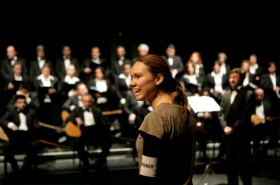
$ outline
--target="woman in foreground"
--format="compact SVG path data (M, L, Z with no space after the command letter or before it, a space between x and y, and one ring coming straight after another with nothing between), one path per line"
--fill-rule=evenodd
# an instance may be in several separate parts
M136 63L133 65L131 73L132 80L130 85L135 94L137 101L149 101L154 110L146 116L139 129L139 135L136 142L136 146L139 157L139 184L182 184L186 185L192 184L192 180L195 150L195 122L193 117L187 109L188 105L187 98L180 83L176 80L172 78L169 66L160 56L154 55L147 55L137 59Z

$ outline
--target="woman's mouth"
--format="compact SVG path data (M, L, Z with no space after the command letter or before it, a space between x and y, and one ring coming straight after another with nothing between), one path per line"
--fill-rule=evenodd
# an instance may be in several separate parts
M134 89L133 91L135 94L135 96L138 96L140 94L141 90L139 89Z

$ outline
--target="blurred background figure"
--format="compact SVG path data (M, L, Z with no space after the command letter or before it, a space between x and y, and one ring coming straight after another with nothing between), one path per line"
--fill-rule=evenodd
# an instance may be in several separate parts
M190 62L187 62L185 66L184 74L181 78L181 80L180 80L185 88L186 95L188 96L199 95L199 93L201 90L201 88L203 81L202 77L195 74L196 66L194 63Z
M230 65L225 63L225 62L227 59L227 55L225 53L221 52L218 54L218 60L219 60L221 64L221 69L220 69L221 71L220 72L225 75L228 75L229 77L230 69L231 71Z
M70 64L67 69L67 73L62 82L61 83L61 87L62 91L63 101L64 101L70 97L77 94L76 90L75 89L76 85L80 80L76 75L77 73L75 65L71 64Z
M176 50L174 45L172 44L170 44L166 49L166 55L164 55L162 56L168 64L171 70L172 76L173 78L180 79L180 78L182 75L184 70L184 66L180 56L175 55Z
M130 60L126 58L125 59L126 52L125 48L123 46L119 46L118 48L117 46L116 52L118 57L114 60L111 63L111 77L110 79L113 85L116 82L114 81L123 71L123 67L125 64L129 64L132 65L132 64L131 60Z
M140 55L134 58L133 58L132 62L133 60L133 65L139 57L147 55L149 52L149 46L146 44L143 43L139 45L138 48L138 54Z
M250 64L249 60L243 60L241 63L240 69L244 72L242 73L245 73L245 78L243 82L243 87L248 88L250 88L251 83L250 85L251 82L252 84L254 77L255 76L251 74L249 68L250 70Z
M53 75L50 64L46 63L42 68L41 70L41 74L37 77L37 79L35 83L36 91L38 95L39 101L41 106L40 107L39 113L40 119L41 122L53 125L61 125L62 122L60 118L60 117L61 95L60 90L59 80L54 76Z
M80 79L86 83L87 84L95 73L95 71L96 67L101 66L105 71L105 73L108 77L110 73L109 69L109 65L105 59L100 58L101 53L100 52L100 48L96 46L95 46L91 48L91 58L84 59L83 63L81 67L81 74Z
M34 84L36 79L40 72L40 71L45 63L49 63L51 66L53 71L53 68L52 61L47 59L45 56L45 49L43 45L38 45L36 48L37 54L37 58L35 60L31 61L29 69L29 79L32 91L36 91L35 90Z
M189 58L188 63L191 62L195 65L195 72L196 76L197 76L202 80L201 84L204 84L205 80L205 71L203 66L203 62L201 56L199 52L196 51L192 53Z
M16 62L20 62L22 66L21 68L23 77L24 76L27 76L27 69L25 61L25 59L16 57L18 53L16 50L14 46L10 45L9 47L8 45L6 52L7 50L7 58L2 60L1 65L1 73L5 81L8 81L14 78L14 74L13 67Z
M250 66L250 72L253 76L254 75L253 83L257 85L259 85L260 81L260 78L263 73L263 71L262 67L257 64L257 55L255 54L251 54L249 58Z
M211 73L207 74L206 83L207 88L211 89L210 90L210 93L219 104L221 100L221 99L224 94L226 90L230 89L229 80L228 76L220 72L221 65L220 61L216 60L214 63L213 70Z
M55 71L56 75L60 81L63 81L64 77L65 79L67 68L68 68L70 64L75 65L76 71L77 71L76 76L79 76L80 69L78 61L76 58L72 58L71 55L71 51L70 46L65 46L62 48L62 52L63 56L62 58L57 60L56 62Z

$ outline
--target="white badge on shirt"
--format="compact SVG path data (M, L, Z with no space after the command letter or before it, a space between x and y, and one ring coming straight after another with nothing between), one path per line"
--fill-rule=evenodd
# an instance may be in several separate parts
M142 162L141 166L140 175L148 177L156 177L157 166L158 160L156 157L150 157L143 155L142 156Z

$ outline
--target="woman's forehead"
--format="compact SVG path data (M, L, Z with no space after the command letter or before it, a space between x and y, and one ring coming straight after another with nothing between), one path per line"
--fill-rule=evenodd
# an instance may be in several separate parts
M133 66L131 72L131 74L138 73L140 73L149 72L148 67L149 66L147 66L142 62L136 62Z

